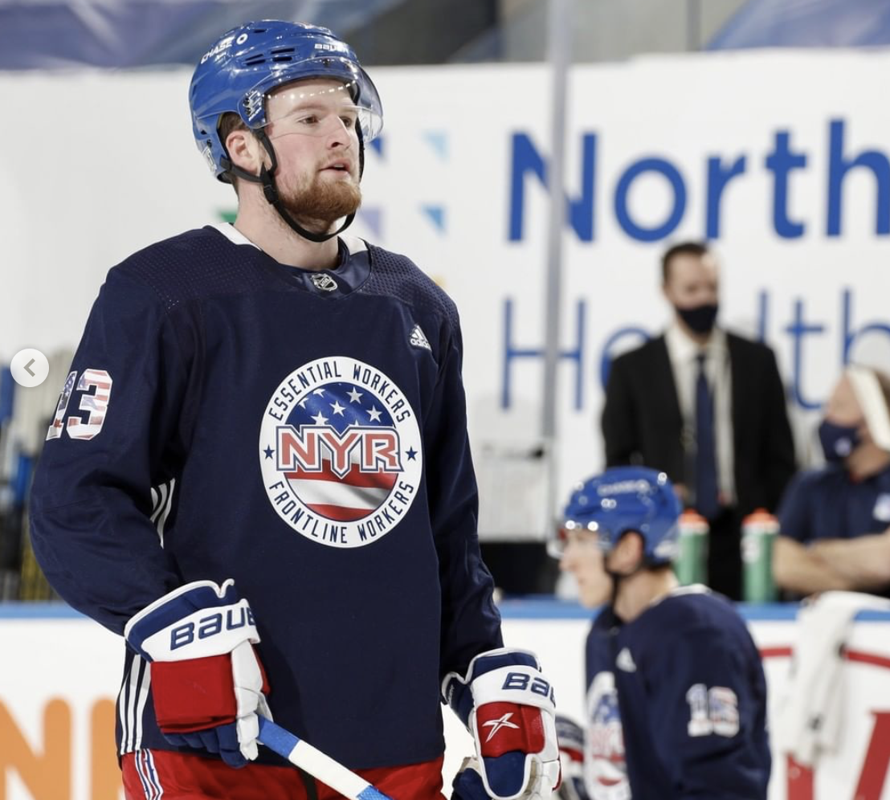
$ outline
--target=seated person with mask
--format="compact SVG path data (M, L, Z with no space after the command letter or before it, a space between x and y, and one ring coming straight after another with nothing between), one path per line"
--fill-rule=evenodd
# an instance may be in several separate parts
M819 433L827 464L821 468L801 472L792 480L779 508L780 535L776 540L773 558L773 572L778 587L800 595L832 590L864 591L890 597L890 409L890 375L866 367L850 365L843 373L827 402Z

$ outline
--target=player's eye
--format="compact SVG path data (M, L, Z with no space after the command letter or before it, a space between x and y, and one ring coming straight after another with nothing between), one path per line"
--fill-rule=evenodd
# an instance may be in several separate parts
M345 128L350 130L355 127L356 121L353 116L341 116L341 120Z

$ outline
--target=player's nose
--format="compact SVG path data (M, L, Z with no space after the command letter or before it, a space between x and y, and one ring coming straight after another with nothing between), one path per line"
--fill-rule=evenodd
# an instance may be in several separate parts
M351 143L351 138L348 130L342 120L338 118L335 123L331 125L331 129L328 135L327 145L332 148L339 147L349 147Z

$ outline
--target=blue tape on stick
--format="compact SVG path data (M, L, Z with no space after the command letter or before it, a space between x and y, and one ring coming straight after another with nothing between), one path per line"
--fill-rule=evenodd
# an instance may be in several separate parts
M300 741L298 737L262 716L259 716L259 740L266 746L286 759Z
M388 796L382 793L374 787L369 785L369 786L357 795L359 800L391 800Z

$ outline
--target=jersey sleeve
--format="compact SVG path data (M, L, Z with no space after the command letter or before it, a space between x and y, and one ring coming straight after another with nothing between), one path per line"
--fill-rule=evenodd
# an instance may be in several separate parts
M676 791L674 798L686 800L765 800L771 765L765 719L766 688L758 653L750 638L741 631L701 629L673 634L682 644L660 648L657 669L646 669L652 741Z
M112 270L93 307L69 373L37 467L31 497L31 535L34 552L50 583L67 603L119 634L131 616L181 583L175 569L165 554L152 519L151 487L161 481L182 437L181 414L187 380L180 344L165 309L153 291L116 270Z
M493 602L493 580L481 558L477 531L478 495L467 430L465 395L461 375L462 351L459 331L452 334L441 359L437 384L424 429L430 516L439 562L439 573L442 590L442 633L440 678L452 670L463 674L472 658L482 652L503 646L500 627L500 616Z

